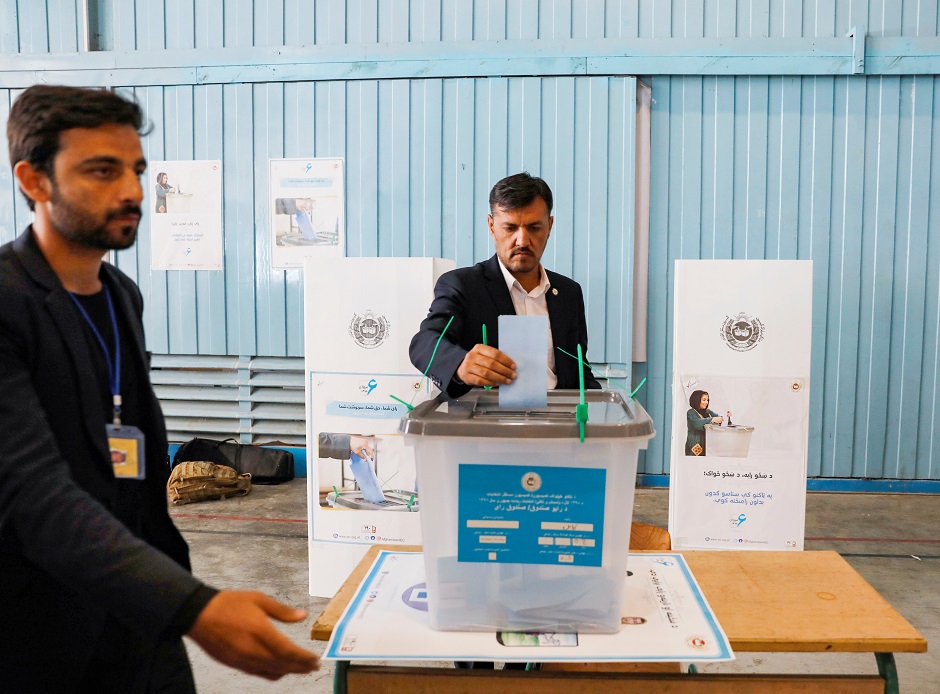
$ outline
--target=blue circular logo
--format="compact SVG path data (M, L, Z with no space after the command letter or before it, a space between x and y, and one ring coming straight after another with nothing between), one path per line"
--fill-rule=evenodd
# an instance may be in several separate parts
M423 582L414 585L406 589L402 594L402 600L405 605L419 611L428 612L428 597L427 584Z

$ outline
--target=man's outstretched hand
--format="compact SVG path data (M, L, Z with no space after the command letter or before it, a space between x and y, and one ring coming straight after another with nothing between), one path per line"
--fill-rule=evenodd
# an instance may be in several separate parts
M297 622L308 616L305 610L292 608L256 591L220 591L207 604L187 634L191 638L212 657L226 665L271 680L276 680L287 674L306 673L319 669L319 659L317 655L296 645L276 628L270 619L286 622Z
M494 347L481 344L476 344L467 354L457 370L457 376L463 383L473 386L496 386L510 384L516 377L516 364L511 358Z

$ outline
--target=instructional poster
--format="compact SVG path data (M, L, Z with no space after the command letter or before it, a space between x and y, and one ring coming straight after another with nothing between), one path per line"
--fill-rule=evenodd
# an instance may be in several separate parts
M340 158L312 158L308 159L271 159L270 164L270 194L272 254L272 268L301 268L306 256L344 257L345 253L345 216L344 161Z
M804 541L806 466L808 442L812 261L677 261L671 458L669 528L674 549L719 549L802 550Z
M430 385L420 374L398 375L367 373L360 374L311 372L308 386L310 415L319 456L308 471L313 480L311 496L312 540L369 545L377 543L398 544L420 544L419 512L420 508L413 451L405 446L403 439L397 432L400 418L408 409L392 396L419 403L428 397Z
M222 232L222 171L221 160L207 161L152 161L148 169L149 189L146 204L150 207L151 245L151 269L156 270L222 270L224 256Z
M421 495L416 484L414 453L398 433L400 419L409 408L432 396L432 383L411 364L407 348L432 302L434 284L442 272L453 268L453 261L427 258L331 258L316 256L305 259L304 270L306 404L308 479L310 595L333 596L371 544L420 544Z

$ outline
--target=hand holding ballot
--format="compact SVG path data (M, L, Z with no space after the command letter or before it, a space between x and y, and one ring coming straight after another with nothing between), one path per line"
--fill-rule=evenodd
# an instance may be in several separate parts
M375 440L373 436L365 436L351 435L349 439L349 451L361 457L364 450L368 457L374 459L375 455Z
M457 370L457 376L464 384L474 386L497 386L511 383L516 377L516 364L510 357L494 347L476 343L466 355Z

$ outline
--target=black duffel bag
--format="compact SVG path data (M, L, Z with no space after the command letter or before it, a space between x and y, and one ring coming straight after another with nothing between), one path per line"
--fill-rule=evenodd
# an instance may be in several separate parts
M237 443L233 438L222 441L202 438L195 438L180 446L173 459L173 467L184 461L205 461L234 468L238 474L250 473L252 484L278 484L294 479L294 463L292 453L285 450Z

